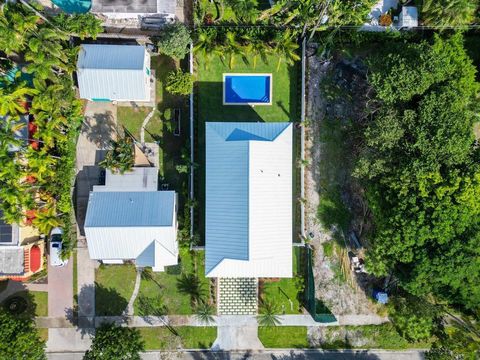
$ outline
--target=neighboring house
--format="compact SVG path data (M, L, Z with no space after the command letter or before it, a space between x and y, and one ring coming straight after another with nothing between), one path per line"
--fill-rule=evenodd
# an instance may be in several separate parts
M0 209L0 280L8 279L12 279L20 281L26 280L32 275L43 269L43 259L45 247L45 243L40 237L38 232L30 226L19 224L8 224L3 221L3 214ZM14 153L20 150L21 146L26 146L33 143L29 139L29 130L30 124L28 115L22 115L16 123L18 126L13 135L19 140L19 144L7 144L8 151ZM7 117L0 117L0 123L6 121Z
M292 234L293 230L292 179L292 123L251 123L207 122L206 130L206 276L216 278L269 278L292 277Z
M150 55L143 46L137 45L119 45L81 44L77 65L77 72L78 84L81 98L96 101L132 101L143 102L150 101L151 87L151 82Z
M91 12L103 15L110 19L133 19L149 17L157 17L165 22L174 20L176 11L177 4L177 0L93 0L92 3Z
M107 170L105 186L95 186L90 194L84 227L87 240L90 257L108 264L120 264L126 261L133 261L137 267L152 267L152 271L163 271L165 266L176 265L178 261L177 224L176 216L177 212L177 194L173 191L158 191L158 167L136 167L130 172L123 174L114 174Z

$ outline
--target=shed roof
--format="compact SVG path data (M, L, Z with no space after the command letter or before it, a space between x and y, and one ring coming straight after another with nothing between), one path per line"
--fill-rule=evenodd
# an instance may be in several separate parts
M137 191L158 191L158 167L133 167L131 171L120 174L113 173L107 169L106 174L105 185L98 185L94 186L94 191L111 192L118 191L122 192Z
M132 100L148 100L150 95L146 87L146 79L148 76L144 68L145 58L147 55L145 48L139 45L114 45L92 44L83 44L81 46L77 63L77 72L80 94L80 98L91 99Z
M85 223L85 227L153 227L172 226L175 202L175 191L155 191L121 192L97 192L95 191L90 193Z
M206 274L210 277L290 277L292 272L292 129L291 123L222 123L208 122L206 126Z

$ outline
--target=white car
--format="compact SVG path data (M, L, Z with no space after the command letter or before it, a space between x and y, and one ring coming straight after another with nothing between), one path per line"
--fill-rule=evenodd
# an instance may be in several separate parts
M62 229L57 227L52 230L50 236L50 265L53 267L62 267L68 264L68 260L62 260L60 254L63 246L62 241L62 237L63 233Z

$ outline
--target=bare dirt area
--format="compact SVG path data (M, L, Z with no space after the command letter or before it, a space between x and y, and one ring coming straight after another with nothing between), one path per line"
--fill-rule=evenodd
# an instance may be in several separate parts
M379 307L372 300L370 296L374 279L366 274L355 274L350 269L350 259L353 253L361 258L363 251L362 246L351 246L349 239L352 233L361 244L363 235L368 229L368 213L360 188L351 177L355 150L350 141L354 128L364 119L366 98L368 89L361 62L354 60L338 59L322 60L311 46L308 51L307 100L307 120L305 148L305 156L309 163L305 171L306 217L306 230L310 243L314 250L314 272L316 287L316 298L324 304L326 313L329 311L335 315L376 315Z

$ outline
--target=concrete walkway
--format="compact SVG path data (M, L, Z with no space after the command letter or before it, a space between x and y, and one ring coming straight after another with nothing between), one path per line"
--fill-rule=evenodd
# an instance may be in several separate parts
M202 351L187 351L179 352L157 351L149 351L141 354L141 360L162 360L167 359L176 360L245 360L249 359L262 360L314 360L318 359L325 360L424 360L423 351L419 350L392 351L382 350L342 350L336 351L332 350L310 349L282 349L272 350L268 349L263 351L220 352ZM47 354L47 360L82 360L84 353L51 353Z
M138 295L140 287L142 270L138 268L136 270L136 278L135 282L134 289L128 303L127 307L124 312L125 317L126 316L133 316L134 310L134 303Z

